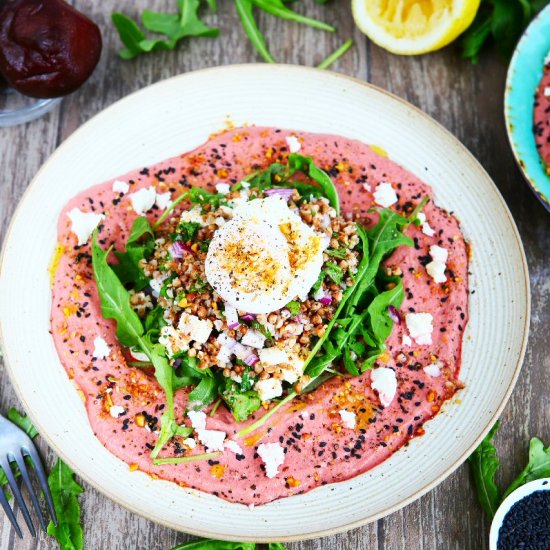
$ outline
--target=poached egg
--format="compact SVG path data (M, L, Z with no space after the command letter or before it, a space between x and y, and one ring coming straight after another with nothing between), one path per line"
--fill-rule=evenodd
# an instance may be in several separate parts
M318 278L323 264L323 252L330 241L304 223L299 216L290 210L286 201L280 196L274 195L269 197L236 204L233 218L216 231L208 249L205 266L207 280L225 302L242 311L257 314L270 313L283 307L295 298L305 300L309 291Z

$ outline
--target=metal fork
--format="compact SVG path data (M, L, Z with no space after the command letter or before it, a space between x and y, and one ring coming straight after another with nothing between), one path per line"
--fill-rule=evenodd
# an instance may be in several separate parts
M27 507L23 499L10 464L15 462L26 486L43 530L46 531L46 522L40 507L36 493L33 488L30 480L25 457L30 457L39 482L40 487L45 496L47 507L53 522L57 526L57 519L50 491L40 457L31 439L26 433L0 414L0 466L5 474L15 500L22 512L26 523L32 536L36 538L36 532ZM0 488L0 503L6 513L19 537L23 536L12 509L1 486Z

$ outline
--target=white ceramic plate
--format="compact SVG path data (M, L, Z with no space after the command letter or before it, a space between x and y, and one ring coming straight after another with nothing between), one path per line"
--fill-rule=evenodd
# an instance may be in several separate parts
M159 523L200 536L246 541L285 541L320 536L352 528L381 517L417 499L456 469L468 456L495 421L511 393L521 365L527 337L530 307L528 273L521 242L512 218L498 190L476 160L454 137L423 113L387 93L358 81L328 72L289 66L247 65L206 70L175 77L135 93L105 110L75 132L52 156L36 176L20 204L7 235L0 272L0 328L7 367L22 403L46 440L85 480L124 506ZM467 387L426 427L426 433L374 470L348 481L319 488L303 495L290 497L253 510L135 472L104 449L92 433L81 401L61 366L48 331L50 302L47 267L55 243L57 217L63 205L80 190L133 169L179 154L204 142L210 133L223 129L227 117L237 125L246 123L337 134L383 147L394 159L434 187L437 203L456 213L472 246L471 277L471 319L464 339L462 378Z

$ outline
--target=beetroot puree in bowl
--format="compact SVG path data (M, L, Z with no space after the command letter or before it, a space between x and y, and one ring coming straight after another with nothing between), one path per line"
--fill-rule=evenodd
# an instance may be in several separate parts
M547 173L550 175L550 58L546 63L543 70L543 76L537 89L534 106L534 130L536 145L540 155L545 165Z
M128 196L139 189L154 186L158 193L171 193L173 199L190 185L213 189L217 182L237 182L246 175L288 156L287 135L296 135L301 143L301 154L308 155L332 177L338 187L343 212L367 223L375 189L380 182L391 182L400 200L391 208L404 213L432 191L430 187L392 161L359 142L341 137L263 128L238 128L212 137L207 143L188 153L116 178L131 186L126 193L112 191L114 179L81 192L66 205L59 218L56 263L53 275L51 326L56 348L68 375L81 390L93 431L109 451L134 468L235 502L258 505L362 474L385 460L414 436L423 435L423 426L458 389L463 334L468 320L468 248L456 219L431 201L423 210L434 234L427 236L422 227L411 224L405 232L414 240L414 247L399 247L385 265L402 270L405 298L399 314L427 312L433 316L432 345L419 345L410 340L404 322L396 323L378 365L393 368L397 377L397 393L391 404L384 408L372 387L370 371L358 377L333 378L311 393L293 400L257 431L244 438L235 437L236 432L266 413L262 408L245 423L238 424L223 404L207 422L207 429L223 430L241 446L242 454L227 450L213 461L154 466L150 457L166 398L154 378L140 369L129 366L116 338L114 321L103 319L91 267L90 241L79 247L66 213L75 208L104 215L99 238L101 246L123 249L135 215ZM277 442L285 448L285 460L276 477L267 478L262 461L256 451L259 444ZM448 249L447 282L437 285L425 270L431 244ZM183 389L175 394L177 420L182 423L189 390ZM106 359L93 358L95 337L101 336L111 349ZM357 421L355 429L344 427L338 410L354 410ZM438 360L440 376L431 376L422 369ZM111 406L121 407L125 412L116 418L110 415ZM158 217L162 211L155 207L147 213L151 221ZM174 444L169 444L164 452L174 456ZM199 444L192 455L205 451Z

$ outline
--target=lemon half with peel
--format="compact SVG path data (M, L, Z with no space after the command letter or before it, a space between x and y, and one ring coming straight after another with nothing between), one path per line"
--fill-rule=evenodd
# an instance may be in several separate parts
M470 26L479 8L480 0L352 0L353 17L358 28L374 42L383 48L393 53L405 55L412 55L430 52L444 47L456 38Z

